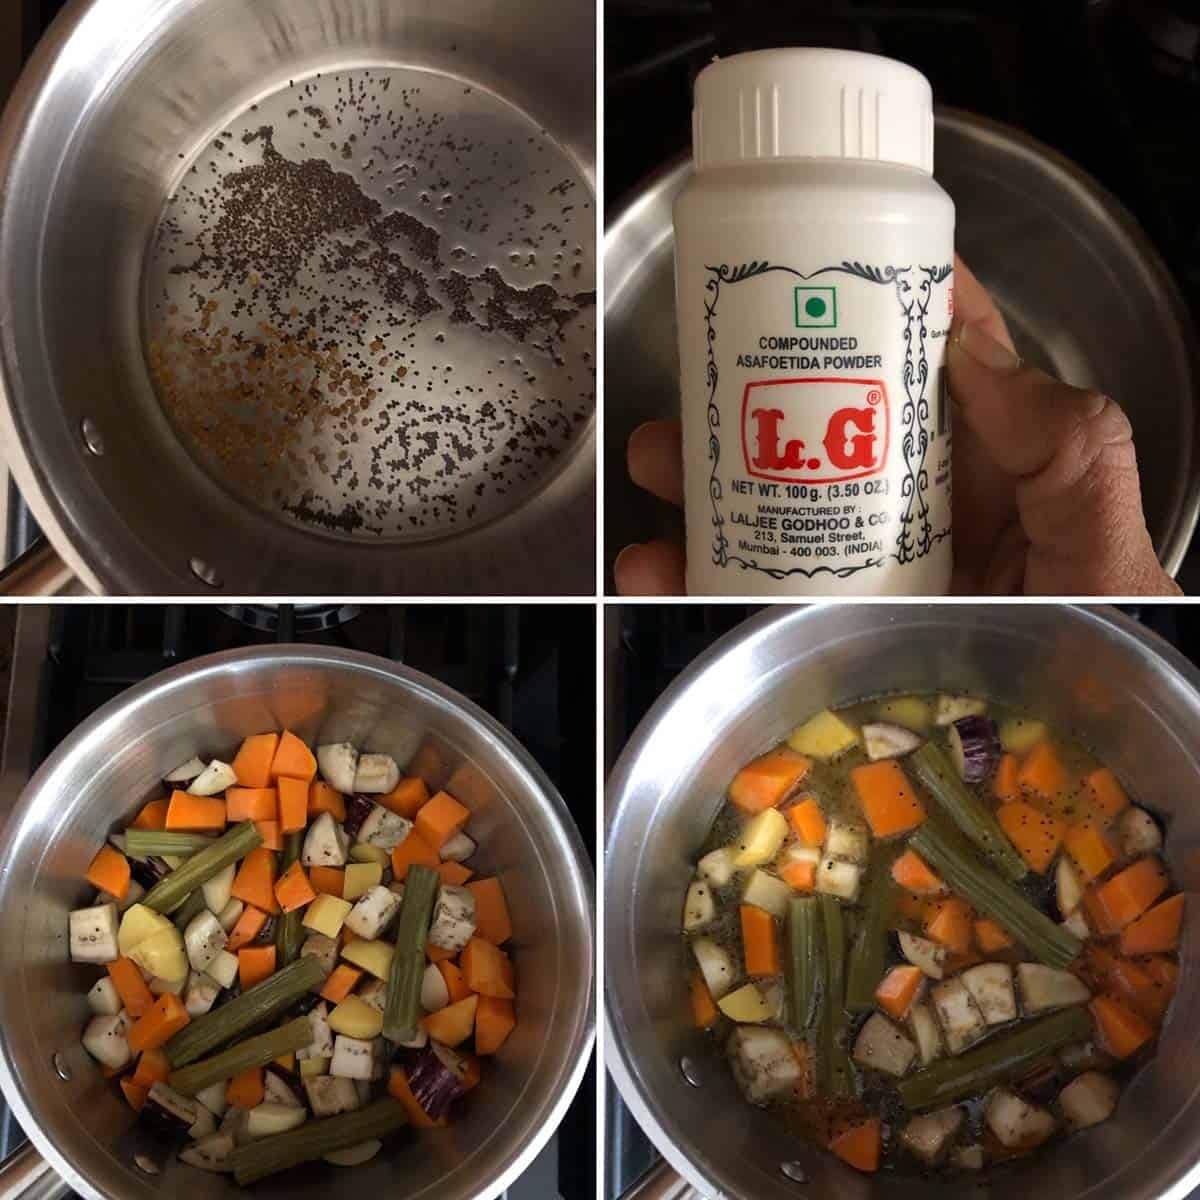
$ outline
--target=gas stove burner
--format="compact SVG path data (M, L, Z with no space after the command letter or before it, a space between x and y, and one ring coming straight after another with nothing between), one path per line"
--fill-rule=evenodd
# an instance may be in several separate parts
M290 615L293 634L302 635L324 632L344 625L361 615L362 605L324 603L292 605L246 604L218 605L219 611L255 631L273 634L280 632L281 620L286 621L285 613Z

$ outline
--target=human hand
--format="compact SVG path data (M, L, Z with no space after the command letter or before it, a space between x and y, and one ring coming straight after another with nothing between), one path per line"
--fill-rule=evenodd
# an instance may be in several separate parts
M1122 410L1109 397L1072 387L1020 362L999 309L965 264L956 257L954 287L956 318L946 355L950 389L954 404L953 485L954 592L961 594L1017 595L1173 595L1180 591L1156 559L1144 518L1131 427ZM635 429L626 451L630 477L641 487L672 503L682 504L682 454L679 422L655 421ZM624 548L613 567L618 591L626 595L677 595L685 593L683 549L677 544L659 541Z

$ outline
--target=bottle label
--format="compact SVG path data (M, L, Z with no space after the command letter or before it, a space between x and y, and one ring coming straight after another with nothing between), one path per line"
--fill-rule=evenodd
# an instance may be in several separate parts
M805 269L770 261L680 269L681 313L691 308L681 289L687 283L703 289L704 360L683 364L687 415L692 422L700 409L686 382L704 380L708 551L714 570L752 575L739 585L745 591L815 591L837 580L854 580L846 589L864 592L939 590L948 584L950 517L950 423L943 365L953 306L952 261L818 264ZM896 574L910 576L933 556L941 582L909 587ZM694 557L699 480L689 478L689 556ZM688 457L689 477L700 467L696 457Z

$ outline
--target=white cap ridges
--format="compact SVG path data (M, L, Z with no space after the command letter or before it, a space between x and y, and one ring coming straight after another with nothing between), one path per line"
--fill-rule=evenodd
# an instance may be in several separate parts
M715 61L696 77L693 117L694 162L697 168L783 158L842 158L908 165L933 174L933 139L932 93L927 79L915 69L891 59L858 52L816 48L761 50Z

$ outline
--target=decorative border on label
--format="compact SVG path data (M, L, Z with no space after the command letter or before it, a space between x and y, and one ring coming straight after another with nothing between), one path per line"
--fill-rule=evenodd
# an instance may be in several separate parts
M705 285L706 375L709 391L707 410L710 463L709 493L713 511L713 563L723 567L736 563L744 570L755 570L779 581L795 574L809 579L824 573L843 580L861 571L882 566L890 558L904 565L922 558L951 533L949 528L933 531L927 494L929 482L926 460L930 443L926 317L934 285L945 280L952 272L952 264L916 268L918 275L915 291L911 279L913 267L888 265L881 268L848 260L807 274L786 266L754 261L732 268L725 264L705 267L710 276ZM732 285L772 272L783 272L804 280L830 273L845 273L877 285L893 285L904 322L905 360L902 377L906 395L901 414L904 431L901 444L905 473L900 492L906 503L894 552L840 567L827 566L776 568L730 553L721 504L724 498L718 471L721 456L720 413L716 398L719 376L714 347L716 335L715 322L722 284Z

